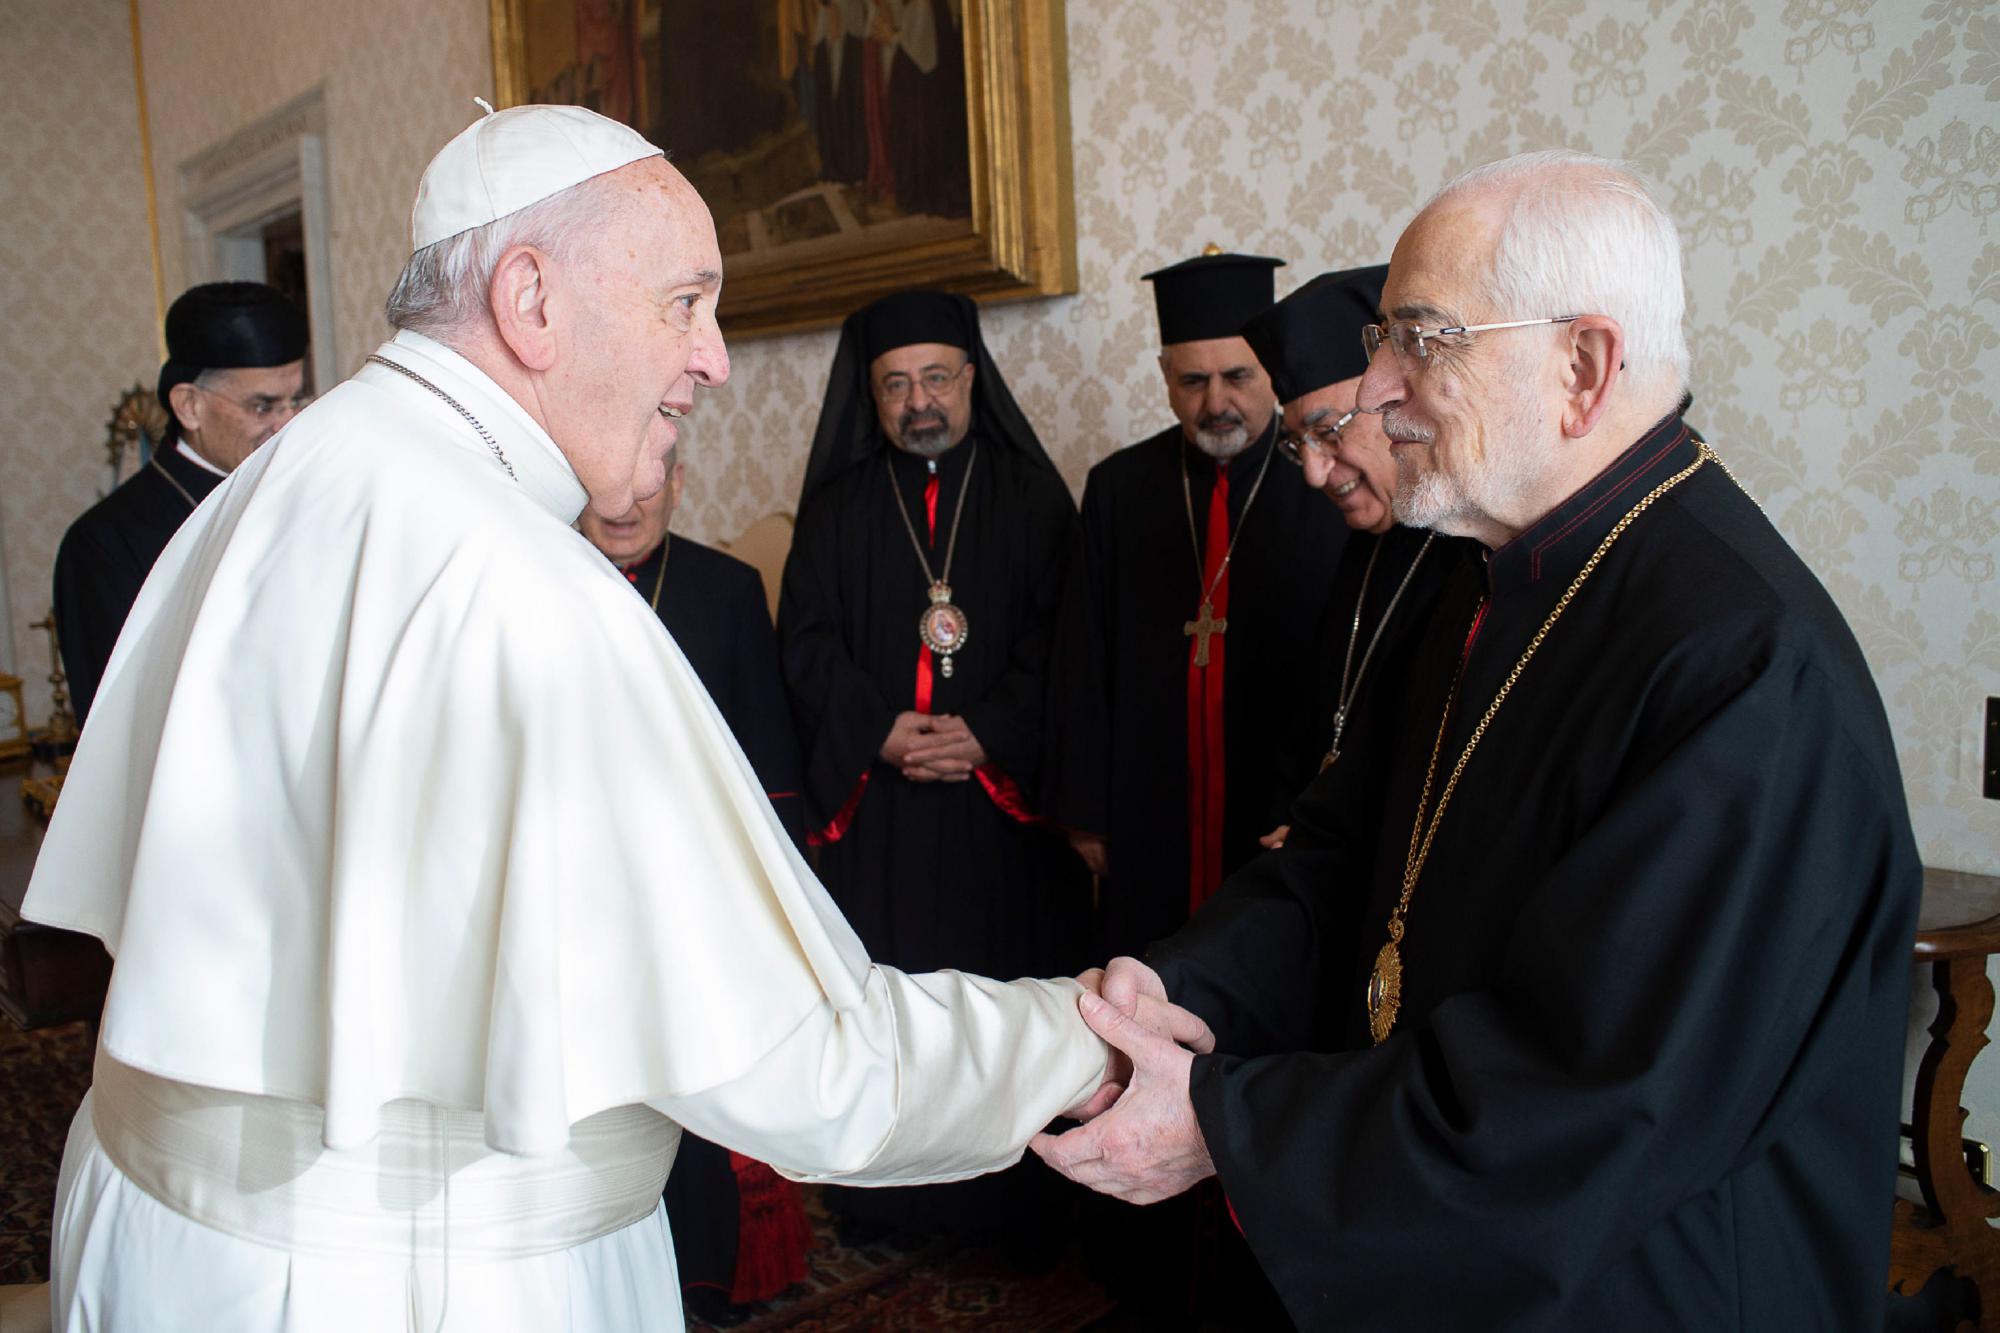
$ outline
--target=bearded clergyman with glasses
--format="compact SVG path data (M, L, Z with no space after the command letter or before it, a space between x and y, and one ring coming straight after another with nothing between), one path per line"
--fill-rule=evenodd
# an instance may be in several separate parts
M312 399L305 387L306 317L296 304L275 289L254 281L199 284L180 296L168 310L165 329L168 357L160 371L157 393L171 424L158 450L128 479L72 523L59 548L54 574L54 607L64 666L77 719L84 721L116 640L147 576L163 549L203 498Z
M1291 747L1286 785L1296 795L1337 764L1375 766L1387 762L1380 750L1400 743L1391 719L1415 652L1463 541L1401 524L1395 511L1398 469L1378 414L1358 410L1359 387L1369 359L1363 344L1374 323L1388 267L1378 265L1321 274L1245 324L1242 334L1268 372L1282 407L1278 454L1301 470L1305 484L1327 496L1351 532L1334 575L1332 596L1317 632L1315 655L1326 673L1300 690L1315 748ZM1312 806L1301 801L1263 841L1265 847L1282 847L1302 809L1311 820ZM1361 784L1368 799L1379 801L1380 792Z
M1395 518L1439 534L1446 579L1402 679L1384 764L1339 760L1313 783L1314 819L1226 883L1185 929L1138 959L1114 959L1085 1018L1133 1060L1122 1098L1094 1123L1033 1146L1070 1177L1133 1203L1151 1203L1217 1176L1259 1261L1302 1330L1881 1329L1920 865L1893 739L1871 671L1837 605L1727 467L1754 440L1703 442L1680 416L1691 377L1679 235L1646 183L1618 163L1549 151L1477 168L1443 189L1403 232L1382 289L1355 405L1379 416L1396 464ZM1127 1016L1142 995L1183 1005L1213 1028L1194 1055Z

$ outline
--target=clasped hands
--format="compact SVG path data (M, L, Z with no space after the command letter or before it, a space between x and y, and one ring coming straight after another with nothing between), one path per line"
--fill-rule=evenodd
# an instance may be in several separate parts
M1122 957L1077 978L1086 991L1078 1003L1085 1023L1112 1047L1111 1068L1093 1097L1066 1114L1085 1123L1061 1135L1039 1134L1028 1145L1048 1165L1073 1181L1130 1203L1147 1204L1175 1196L1216 1172L1190 1100L1189 1082L1193 1055L1214 1050L1214 1036L1204 1021L1169 1001L1157 972L1135 959Z
M947 714L937 715L907 711L898 714L880 751L882 760L898 768L906 779L919 782L943 781L960 782L967 780L975 770L987 762L987 754L962 717Z

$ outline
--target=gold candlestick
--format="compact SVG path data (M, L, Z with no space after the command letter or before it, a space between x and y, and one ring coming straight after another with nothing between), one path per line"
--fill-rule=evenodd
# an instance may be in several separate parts
M78 735L78 725L69 705L65 677L60 659L58 632L52 611L47 617L32 624L29 628L47 630L51 667L47 680L51 687L51 708L50 723L41 737L53 746L63 746L75 741Z

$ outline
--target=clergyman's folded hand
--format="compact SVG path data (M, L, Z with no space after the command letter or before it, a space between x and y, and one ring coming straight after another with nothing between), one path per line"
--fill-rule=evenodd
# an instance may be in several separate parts
M941 714L929 718L928 732L916 741L903 756L902 765L904 776L914 781L963 781L987 761L988 756L964 719L955 715Z
M925 741L932 729L934 721L930 715L913 711L905 711L896 715L890 732L880 748L879 755L884 762L900 768L906 766L911 750Z

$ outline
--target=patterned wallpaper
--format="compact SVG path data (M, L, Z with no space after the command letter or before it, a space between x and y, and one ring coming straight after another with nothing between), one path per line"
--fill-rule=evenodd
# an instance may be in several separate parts
M986 325L1000 365L1073 484L1095 459L1168 423L1143 272L1213 242L1288 257L1282 289L1326 268L1385 259L1400 228L1429 192L1460 167L1528 148L1562 144L1634 159L1659 181L1687 243L1698 422L1834 591L1871 656L1895 725L1921 844L1933 863L2000 873L2000 804L1977 796L1979 703L2000 680L2000 357L2000 5L1984 0L1408 0L1068 0L1081 294L988 310ZM421 167L490 84L486 0L140 0L164 219L176 218L175 166L322 81L328 98L339 363L350 369L380 335L379 302L401 261L408 200ZM45 610L46 564L65 518L91 494L87 465L112 386L149 373L141 209L132 190L74 172L74 196L34 204L46 262L32 265L36 334L0 367L7 398L82 384L81 402L44 405L4 444L4 527L17 627ZM730 386L705 397L687 426L687 531L723 537L794 500L833 342L822 332L736 344ZM132 156L122 6L28 0L31 50L9 42L1 69L37 72L0 85L31 134L0 146L8 210L40 160ZM60 437L79 443L22 460L23 441ZM179 233L168 223L168 289L180 282ZM27 351L60 375L17 376ZM80 26L97 57L61 45ZM40 479L17 500L16 475ZM93 174L129 183L131 168Z
M2000 227L2000 7L1986 0L1637 0L1587 6L1583 0L1403 0L1069 0L1069 33L1081 295L989 311L985 322L998 361L1073 484L1103 454L1168 424L1144 271L1217 243L1290 258L1281 290L1330 268L1383 260L1415 207L1458 169L1517 151L1559 144L1634 160L1655 179L1684 230L1698 422L1841 601L1870 657L1894 722L1920 841L1931 863L2000 873L2000 804L1978 796L1981 700L2000 689ZM701 404L690 430L690 490L698 528L724 534L794 497L833 341L823 333L738 346L731 386Z
M49 710L47 637L27 627L48 612L54 551L68 520L92 503L109 481L105 431L119 392L141 379L150 385L159 365L128 13L125 0L9 0L0 30L0 186L0 472L0 558L10 614L0 629L16 671L27 678L27 715L40 724Z

